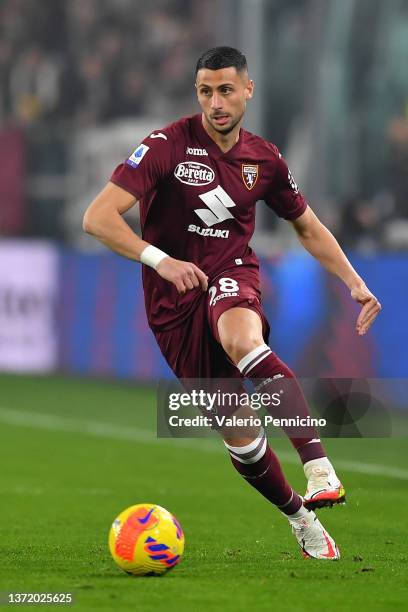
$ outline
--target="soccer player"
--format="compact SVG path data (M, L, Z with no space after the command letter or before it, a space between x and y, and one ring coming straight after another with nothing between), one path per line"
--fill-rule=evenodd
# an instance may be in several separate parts
M291 371L268 346L269 327L260 302L258 259L248 244L254 230L256 201L260 200L291 224L303 246L328 270L339 277L350 289L351 297L362 306L356 324L356 332L361 335L366 333L382 307L353 268L331 233L318 219L304 199L277 147L241 127L247 102L252 98L254 86L248 75L246 57L239 51L229 47L218 47L203 53L196 66L196 91L202 113L179 120L148 135L125 162L117 167L108 183L91 204L84 215L84 229L117 253L143 264L143 283L148 321L163 355L178 378L209 379L220 378L262 380L265 392L280 378L293 381L292 396L298 416L307 417L310 411ZM308 484L304 499L291 488L282 471L278 460L262 430L252 437L223 437L235 469L287 517L304 555L319 559L339 559L338 547L314 514L314 508L344 501L344 490L316 432L312 429L307 437L288 435L303 464ZM138 202L140 208L142 239L136 235L121 216Z

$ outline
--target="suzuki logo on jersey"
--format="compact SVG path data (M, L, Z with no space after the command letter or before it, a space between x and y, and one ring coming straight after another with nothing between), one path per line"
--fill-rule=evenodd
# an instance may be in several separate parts
M137 167L149 149L148 145L140 144L132 154L126 161L127 164L132 166L133 167Z
M235 203L220 185L218 187L208 192L199 195L199 198L207 205L208 209L195 209L194 211L198 216L208 227L204 228L191 224L187 227L189 232L194 232L202 236L207 237L223 238L225 239L229 237L229 230L225 229L214 229L210 227L225 220L234 218L228 209L236 206Z
M234 202L220 185L216 188L203 194L199 195L199 197L206 205L209 209L197 209L194 211L207 226L210 227L225 220L234 218L228 209L237 206Z
M242 164L242 175L243 181L248 190L251 190L255 185L257 181L258 177L258 165Z
M220 238L228 238L229 234L229 230L225 230L209 228L204 228L191 224L188 227L188 231L196 233L202 236L206 236Z
M208 156L208 152L204 149L200 148L196 148L188 147L186 149L186 154L190 155L201 156Z
M201 163L189 161L185 161L178 164L174 171L174 175L181 183L197 186L203 186L213 182L215 175L214 171L208 166Z

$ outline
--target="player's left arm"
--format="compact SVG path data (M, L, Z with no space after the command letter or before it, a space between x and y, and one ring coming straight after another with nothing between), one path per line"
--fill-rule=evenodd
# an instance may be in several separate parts
M360 336L365 334L376 318L382 308L378 300L369 290L363 280L354 269L332 233L320 221L308 205L306 209L298 218L290 221L295 230L300 241L304 248L320 262L327 270L340 278L351 291L351 297L363 306L356 322L356 330Z

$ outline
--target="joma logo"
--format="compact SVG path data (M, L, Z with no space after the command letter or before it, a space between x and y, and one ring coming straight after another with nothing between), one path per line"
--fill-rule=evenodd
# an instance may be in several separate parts
M190 155L201 156L208 156L208 154L206 150L202 148L198 148L188 147L186 149L186 154Z

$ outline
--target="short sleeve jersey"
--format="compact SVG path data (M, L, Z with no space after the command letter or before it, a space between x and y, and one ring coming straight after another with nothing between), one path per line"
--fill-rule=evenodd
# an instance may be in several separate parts
M194 263L208 275L209 281L237 264L258 267L258 261L249 244L254 231L256 201L262 200L281 217L293 221L305 211L307 204L293 179L286 163L275 145L243 129L236 144L225 154L204 130L200 114L180 120L147 136L127 160L116 168L110 180L139 199L142 238L177 259ZM167 330L182 324L193 312L202 296L201 288L179 295L175 287L160 277L155 270L143 265L143 283L148 321L153 330Z

